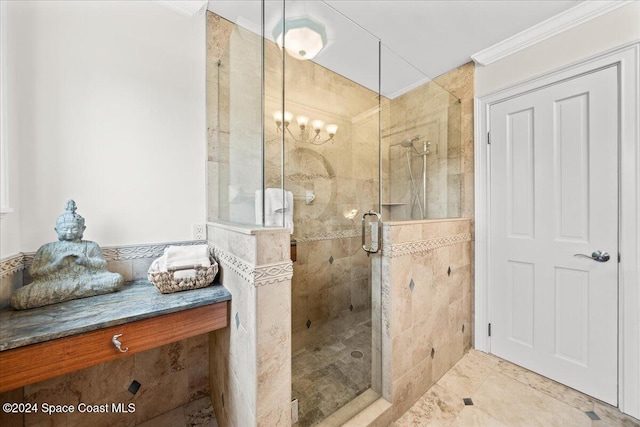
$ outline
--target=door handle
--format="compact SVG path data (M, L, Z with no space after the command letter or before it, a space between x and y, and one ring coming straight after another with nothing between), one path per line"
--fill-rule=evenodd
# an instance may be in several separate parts
M599 250L595 250L590 256L585 254L574 254L574 256L590 258L591 259L598 262L605 262L609 261L610 257L610 256L607 252L603 252Z
M366 229L366 216L376 216L376 224L380 223L381 218L380 214L372 210L368 210L370 211L364 213L362 217L362 248L367 254L367 255L378 252L380 247L379 234L377 228L375 229L376 233L375 237L372 228L371 243L371 247L369 248L366 247L365 239Z

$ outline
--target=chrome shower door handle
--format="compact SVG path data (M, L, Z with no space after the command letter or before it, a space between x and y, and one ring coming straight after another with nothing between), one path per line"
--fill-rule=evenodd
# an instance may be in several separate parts
M599 250L595 250L591 255L591 256L584 254L574 254L574 256L581 257L589 258L595 261L600 262L605 262L609 261L610 257L610 255L606 252L601 251Z
M371 247L367 248L365 239L366 231L366 216L375 216L376 218L375 225L379 224L381 219L381 215L373 210L368 210L370 211L364 213L362 217L362 249L369 254L378 252L381 245L380 246L378 227L375 228L375 237L373 232L374 230L372 227L371 243Z

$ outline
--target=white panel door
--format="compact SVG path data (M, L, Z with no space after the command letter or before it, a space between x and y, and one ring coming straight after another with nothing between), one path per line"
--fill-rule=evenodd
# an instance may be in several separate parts
M617 405L617 385L618 163L618 95L617 68L611 67L525 94L490 106L490 226L489 317L491 325L490 349L494 354L609 403ZM608 263L573 254L591 255L595 250L611 253Z

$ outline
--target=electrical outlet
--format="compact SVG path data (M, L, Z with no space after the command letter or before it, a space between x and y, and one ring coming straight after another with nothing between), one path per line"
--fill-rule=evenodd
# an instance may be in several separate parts
M192 227L192 238L195 240L205 240L207 239L206 232L206 225L204 224L193 224Z
M299 414L298 415L299 408L298 403L298 399L293 399L291 403L291 420L292 424L294 424L298 422Z

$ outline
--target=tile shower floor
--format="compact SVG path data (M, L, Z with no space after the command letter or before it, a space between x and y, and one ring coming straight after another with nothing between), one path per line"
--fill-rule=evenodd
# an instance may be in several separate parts
M548 427L590 426L595 427L613 426L634 427L640 426L640 421L621 413L615 408L497 357L473 350L471 350L404 414L390 426L394 427L453 426L470 427L474 426L489 427L541 426ZM464 398L470 398L473 404L465 405Z
M295 427L306 427L315 425L371 387L371 322L368 316L358 316L362 321L356 322L347 329L336 327L334 332L324 333L325 338L299 350L292 355L292 399L298 399L299 411L299 420ZM330 326L323 329L329 332Z

